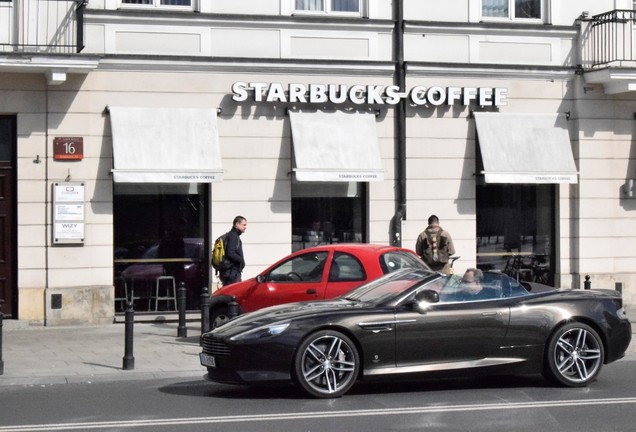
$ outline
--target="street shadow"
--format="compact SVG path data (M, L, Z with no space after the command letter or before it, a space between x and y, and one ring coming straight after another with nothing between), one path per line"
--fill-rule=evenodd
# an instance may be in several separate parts
M363 395L397 393L422 392L422 391L433 392L463 390L527 388L544 388L553 386L540 375L534 376L500 375L491 375L493 376L473 377L462 376L439 378L425 378L414 380L400 380L396 381L382 380L371 382L359 382L347 393L353 395Z
M391 379L368 382L359 382L345 395L355 395L360 396L421 392L433 392L490 389L531 388L549 388L553 385L539 375L535 376L531 375L517 376L500 375L498 376L476 377L453 377L437 379L428 378L413 380L399 380ZM291 384L267 386L229 385L203 381L176 383L158 388L161 392L173 395L233 399L257 400L262 399L270 400L277 399L302 399L317 400L307 395L299 388Z
M103 364L96 363L90 362L83 362L83 364L91 366L94 366L109 369L120 370L123 368L121 367Z
M159 391L163 393L179 396L209 397L214 398L233 399L256 400L264 399L268 400L279 399L301 399L307 397L300 390L291 385L253 386L243 385L229 385L209 382L205 380L193 381L175 383L160 387Z

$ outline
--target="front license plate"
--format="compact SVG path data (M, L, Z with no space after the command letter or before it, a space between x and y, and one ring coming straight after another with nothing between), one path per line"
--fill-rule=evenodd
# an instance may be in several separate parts
M201 365L208 367L216 367L215 357L209 355L205 353L200 353L200 361Z

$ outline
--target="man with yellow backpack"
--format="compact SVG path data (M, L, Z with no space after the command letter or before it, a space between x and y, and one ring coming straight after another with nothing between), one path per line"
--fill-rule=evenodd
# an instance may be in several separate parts
M246 230L247 226L247 219L242 216L235 216L232 229L218 238L215 242L212 250L211 263L223 285L227 285L241 281L241 275L242 271L245 266L242 244L240 237Z

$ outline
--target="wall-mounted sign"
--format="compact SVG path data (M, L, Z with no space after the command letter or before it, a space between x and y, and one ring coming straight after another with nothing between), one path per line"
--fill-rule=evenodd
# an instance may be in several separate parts
M416 86L406 92L400 92L398 86L366 85L304 84L291 83L285 86L281 83L243 82L236 82L232 85L233 99L238 102L245 101L251 96L254 102L289 103L330 103L335 104L352 103L358 105L395 105L403 98L408 98L411 103L418 106L425 105L435 106L446 105L460 105L467 106L471 104L482 106L503 106L507 104L507 88L467 87Z
M85 218L85 188L83 182L65 182L61 183L54 183L53 188L53 244L83 244L84 240Z
M83 160L83 137L55 137L53 141L53 148L54 160Z

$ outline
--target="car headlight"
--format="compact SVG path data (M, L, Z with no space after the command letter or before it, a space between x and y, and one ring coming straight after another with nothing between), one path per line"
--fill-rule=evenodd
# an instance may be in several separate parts
M269 337L276 336L284 332L289 326L291 322L286 322L284 323L280 323L262 326L250 330L231 337L230 340L237 341L242 341L246 340L259 339Z

